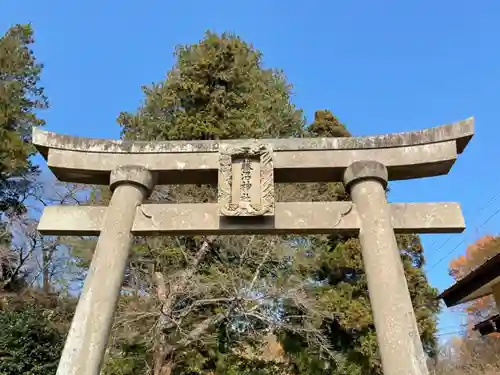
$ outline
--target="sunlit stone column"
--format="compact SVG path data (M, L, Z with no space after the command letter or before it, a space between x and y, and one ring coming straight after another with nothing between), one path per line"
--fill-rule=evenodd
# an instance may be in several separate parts
M122 285L127 261L133 238L131 231L134 220L136 209L151 192L154 186L154 176L144 168L136 166L126 166L118 168L111 173L110 180L110 187L113 192L90 267L76 310L57 371L57 375L99 375L119 295Z
M384 374L389 375L419 375L428 374L425 357L419 334L402 262L391 222L391 215L388 203L386 199L386 189L388 174L386 167L378 162L370 161L361 161L351 164L346 170L344 176L344 183L349 191L360 218L360 231L359 236L362 248L364 267L367 278L370 299Z
M495 302L496 302L497 310L500 311L500 283L498 283L492 286L492 292Z

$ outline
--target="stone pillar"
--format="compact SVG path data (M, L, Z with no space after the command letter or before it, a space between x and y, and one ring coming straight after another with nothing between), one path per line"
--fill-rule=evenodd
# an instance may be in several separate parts
M365 272L367 277L368 287L374 322L384 375L419 375L428 374L426 359L421 342L400 254L392 226L390 208L386 198L386 187L388 179L388 173L386 167L378 162L370 161L359 161L352 164L347 168L344 174L344 183L349 191L360 218L360 230L359 237L361 245Z
M499 313L500 311L500 283L498 283L492 286L492 293L496 304L497 310Z
M118 168L110 174L110 186L113 193L102 227L95 251L66 341L56 375L99 375L123 280L124 274L133 237L131 230L134 220L136 209L151 192L154 186L154 177L149 171L142 167L132 166L126 166Z

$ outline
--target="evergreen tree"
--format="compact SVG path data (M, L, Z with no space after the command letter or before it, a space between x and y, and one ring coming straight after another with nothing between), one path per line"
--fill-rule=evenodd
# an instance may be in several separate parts
M57 366L62 348L64 335L55 327L52 324L42 310L30 308L19 311L3 311L0 315L0 328L3 332L0 336L0 374L5 375L17 375L21 374L32 375L48 375L56 373Z
M307 132L309 137L350 137L351 135L345 126L328 110L320 110L315 112L314 121L308 127Z
M19 273L18 257L12 251L10 245L11 236L7 227L7 216L23 213L25 209L23 202L28 189L37 173L37 168L31 164L29 158L34 154L34 149L30 142L32 127L43 125L43 121L36 117L35 110L47 107L47 101L38 83L42 66L37 62L33 52L30 47L34 42L32 29L30 25L18 25L10 28L0 39L0 289L6 288L10 290L16 289L18 284L22 284Z
M208 32L198 44L178 47L175 53L177 62L164 81L143 89L145 96L144 104L134 113L121 113L118 119L124 139L143 140L173 140L290 137L301 136L305 124L302 113L291 104L291 89L282 72L262 67L262 54L233 34L218 35ZM173 290L180 294L176 298L163 300L163 309L173 304L177 312L168 307L168 313L179 314L178 310L187 311L195 297L199 300L208 299L196 294L199 290L210 291L211 299L226 300L234 298L227 295L228 286L238 284L260 288L259 293L270 292L263 281L279 275L273 275L284 256L279 250L289 247L283 239L257 236L206 238L196 236L188 237L138 240L135 254L142 259L154 260L156 270L166 275L170 298ZM229 366L245 366L250 362L239 355L231 355L235 342L242 343L246 327L235 331L233 327L247 324L234 311L231 303L221 302L215 305L198 307L182 318L182 334L174 327L157 330L155 337L153 365L157 374L183 374L210 371L229 372ZM183 202L212 202L216 200L216 190L209 186L169 186L157 188L150 199ZM128 368L135 368L123 354L123 350L116 348L116 355L107 362L108 371L113 372L118 362L125 363ZM202 332L193 345L181 346L180 350L174 351L188 336ZM248 322L257 331L264 333L269 323ZM108 199L108 193L99 191L96 199ZM164 327L170 325L159 321L156 326ZM286 290L287 282L282 279L282 287ZM181 275L173 280L168 275ZM207 319L213 319L213 323L207 324ZM269 254L270 245L274 251ZM224 313L223 321L218 319Z
M285 347L296 359L298 374L382 374L368 292L367 282L363 267L361 247L358 238L338 235L310 237L311 246L316 250L303 255L311 258L308 267L304 268L304 277L313 279L319 286L315 289L326 310L331 311L331 317L322 321L322 327L328 334L332 347L347 358L342 368L336 368L327 360L323 360L316 354L306 347L299 345L300 339L295 336L285 338L284 343ZM430 357L435 357L437 348L436 335L437 314L440 312L439 303L436 299L437 290L430 286L423 269L424 262L423 249L418 235L397 235L397 239L424 349ZM341 137L350 136L348 130L328 111L317 111L314 122L307 129L310 136L326 136ZM339 184L317 184L315 188L321 193L317 200L351 200Z
M55 374L69 318L70 312L61 310L61 299L38 291L26 277L28 257L23 251L35 245L31 243L20 249L12 247L12 235L9 231L8 224L15 220L22 221L26 213L24 201L38 173L37 167L32 164L30 158L36 152L31 143L31 135L33 127L44 125L44 121L37 117L37 110L47 108L48 102L39 83L42 66L36 59L31 47L34 42L32 26L18 24L10 28L0 39L0 296L0 375L46 375ZM33 240L30 233L26 236Z
M291 87L281 71L262 68L262 54L236 36L224 33L220 36L209 31L199 44L179 46L175 54L177 62L174 68L169 72L165 81L143 88L146 99L144 105L135 113L121 113L118 120L123 129L124 139L153 140L175 140L257 138L285 136L293 136L301 133L304 122L302 114L290 101L291 95Z
M48 104L43 92L43 88L39 86L39 82L42 65L38 63L30 47L34 42L32 29L30 25L15 25L8 30L4 36L0 37L0 213L9 212L19 213L24 210L22 198L37 171L36 167L32 165L30 158L34 153L34 149L30 142L33 127L43 125L44 121L37 117L36 110L46 108Z
M47 107L47 102L42 89L38 84L42 67L37 61L30 47L34 42L32 29L30 25L18 25L10 28L0 39L0 289L16 290L23 283L20 279L18 256L12 252L10 240L11 236L7 227L7 216L12 215L17 215L25 211L23 200L37 173L37 168L31 164L30 157L34 152L34 147L30 144L32 127L43 125L43 121L37 117L35 111Z
M55 295L49 295L35 289L26 290L23 295L2 296L0 303L0 374L5 375L50 375L55 374L64 343L64 338L68 329L76 301L72 299L62 299Z
M186 275L213 288L217 284L217 295L236 274L239 280L251 279L259 265L259 257L269 248L275 247L271 257L265 261L260 276L264 284L272 281L278 285L288 278L300 277L309 282L306 293L315 301L315 310L325 313L309 323L327 336L328 342L313 346L306 334L284 328L275 329L274 333L280 338L285 360L258 372L262 359L250 359L234 351L236 345L259 346L259 343L230 332L233 326L242 322L228 318L212 326L203 339L197 337L196 345L182 346L180 351L171 351L185 336L179 336L179 328L157 330L153 364L156 374L249 373L264 374L273 367L274 374L377 374L381 372L359 242L356 238L337 236L315 236L295 238L293 251L280 256L276 250L290 242L290 236L277 238L253 236L240 236L210 239L198 237L137 240L135 257L152 260L156 269L167 275L180 275L169 280L169 290L180 294L172 303L182 312L197 297L187 292ZM290 102L291 88L281 72L262 68L261 53L234 35L208 33L199 44L178 47L176 54L177 62L164 81L144 88L145 101L135 113L121 113L118 119L124 140L170 140L293 137L301 136L322 137L349 137L348 129L327 110L316 112L314 122L305 129L302 114ZM417 235L397 236L425 349L432 356L435 349L435 320L438 309L435 290L430 287L422 269L423 261L422 247ZM278 200L295 201L329 201L350 199L339 182L277 186ZM215 189L207 186L170 186L156 189L151 199L181 202L215 202ZM194 332L201 324L231 308L222 304L195 309L183 317L183 330ZM130 325L126 334L114 331L127 347L133 346L141 353L147 350L147 325L139 322L132 342L122 337L130 337ZM279 312L280 320L295 323L291 317L302 313L292 301L282 300L283 310ZM130 361L134 356L127 350L116 349L112 363L126 362L131 374L140 372ZM257 258L235 273L233 268L247 251L254 252ZM208 242L207 249L195 270L186 259L194 259ZM107 199L107 193L99 192L97 199ZM160 354L165 347L170 356ZM264 331L269 327L255 325ZM150 282L143 280L142 286Z

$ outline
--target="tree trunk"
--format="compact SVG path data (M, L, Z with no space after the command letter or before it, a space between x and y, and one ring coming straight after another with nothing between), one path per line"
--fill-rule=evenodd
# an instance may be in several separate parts
M157 297L162 304L160 317L158 320L158 327L155 336L155 342L153 375L171 375L174 368L174 358L176 349L167 343L167 338L164 331L171 322L168 321L167 317L171 316L173 307L177 297L183 293L187 283L197 271L199 266L209 249L214 237L210 236L203 242L192 260L191 264L184 270L178 280L168 289L162 273L158 272L154 272L154 278L157 289ZM201 334L210 326L208 319L199 326L193 330L194 336L183 340L179 343L178 347L184 347L188 345Z
M49 255L47 251L46 250L43 254L43 291L48 294L51 290L50 278L49 261L50 263Z
M168 351L163 346L159 345L155 350L153 362L154 360L153 375L171 375L175 366L172 356L164 355Z
M167 363L164 363L159 374L160 375L172 375L173 369L174 369L174 365L173 362L169 361L165 362Z

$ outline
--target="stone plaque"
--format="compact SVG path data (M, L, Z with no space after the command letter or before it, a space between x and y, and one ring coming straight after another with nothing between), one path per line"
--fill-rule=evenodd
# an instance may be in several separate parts
M274 215L274 179L273 152L270 145L260 144L251 144L253 145L229 146L221 145L219 157L218 196L220 215L225 216L251 216Z

